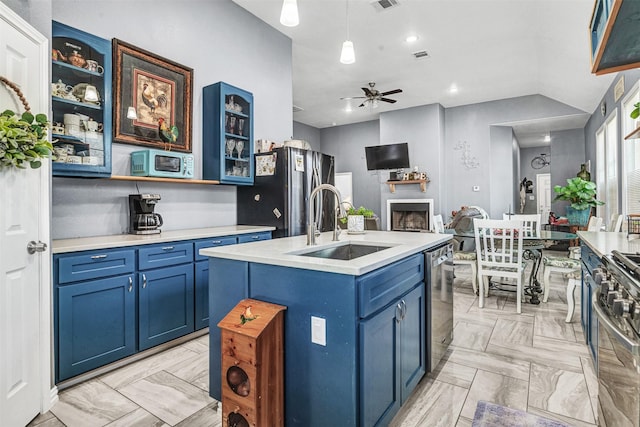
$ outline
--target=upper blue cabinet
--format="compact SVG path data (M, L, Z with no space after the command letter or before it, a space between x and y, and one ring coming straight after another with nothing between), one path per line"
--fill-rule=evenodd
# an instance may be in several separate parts
M592 73L599 75L640 67L640 44L639 40L640 18L640 0L596 0L590 24L590 34Z
M52 81L51 85L52 105L52 137L56 158L53 163L53 176L106 177L111 176L112 100L112 58L111 41L103 39L55 21L52 23Z
M252 185L254 176L253 153L253 97L251 93L222 82L203 87L203 180L219 180L221 184Z

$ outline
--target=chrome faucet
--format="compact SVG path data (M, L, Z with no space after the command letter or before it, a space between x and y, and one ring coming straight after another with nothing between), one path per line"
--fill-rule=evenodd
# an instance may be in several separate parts
M346 214L342 202L341 194L337 188L332 185L324 183L317 186L311 193L309 200L308 210L309 216L309 221L307 224L307 245L316 245L316 238L315 233L317 227L314 212L313 205L315 197L323 190L328 190L334 193L337 200L338 207L334 211L334 222L333 241L338 241L339 232L338 217L342 217Z

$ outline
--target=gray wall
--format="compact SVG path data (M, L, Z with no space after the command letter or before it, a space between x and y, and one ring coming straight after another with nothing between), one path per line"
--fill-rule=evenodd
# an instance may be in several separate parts
M555 195L553 189L555 185L567 185L567 179L575 177L580 170L580 165L585 162L585 144L584 129L570 130L551 132L551 180L552 200ZM569 203L565 201L552 202L551 210L558 215L565 215L566 207ZM594 174L592 174L590 179L594 180Z
M596 132L602 125L607 117L617 108L620 115L620 103L627 93L631 88L640 78L640 69L633 69L618 73L618 75L614 80L602 99L605 102L607 109L605 116L600 113L600 105L595 109L586 125L584 130L586 143L586 159L591 161L591 180L597 183L596 168L596 141L595 136ZM624 80L625 94L616 103L614 100L614 85L619 81L620 76L624 76ZM618 149L618 159L622 159L624 153L622 149L624 142L621 127L621 121L619 115L618 125L618 134L621 139L621 143ZM618 188L622 190L622 176L620 167L619 166L618 181ZM623 197L618 197L618 212L620 212ZM619 165L623 164L619 161Z
M229 0L183 0L179 2L166 0L126 2L115 0L96 0L89 3L79 0L53 0L53 19L107 39L116 38L193 68L193 116L192 145L196 161L195 178L202 177L202 87L220 80L252 92L254 96L254 139L287 140L292 136L292 87L291 40ZM134 183L62 178L55 178L53 184L52 235L53 239L98 235L126 233L128 214L126 202L128 194L138 192ZM163 197L156 210L164 217L166 230L235 224L235 186L218 186L139 183L139 192L156 192ZM129 175L129 153L142 147L123 144L113 144L113 175Z
M308 141L314 151L322 151L321 140L321 134L319 129L299 122L293 121L293 139L299 140L303 140Z
M520 166L520 173L518 182L521 182L525 177L533 183L533 193L526 194L526 200L524 212L526 214L532 214L537 213L537 191L536 174L542 174L551 173L551 167L548 165L540 169L533 169L531 166L532 159L540 155L541 153L550 154L550 147L534 147L530 148L520 148L520 157L521 161ZM514 187L517 192L517 197L514 203L514 212L519 213L519 186ZM554 156L553 163L557 163L558 159ZM530 196L534 196L534 200L530 200ZM551 175L551 179L553 180L553 175ZM583 147L581 151L585 151ZM553 187L553 182L550 186Z
M378 145L380 141L380 121L371 121L348 125L324 128L320 130L322 152L335 156L335 166L336 172L352 172L353 204L357 206L364 206L375 211L376 215L381 216L380 203L380 194L383 184L388 178L388 174L371 171L367 171L364 146Z

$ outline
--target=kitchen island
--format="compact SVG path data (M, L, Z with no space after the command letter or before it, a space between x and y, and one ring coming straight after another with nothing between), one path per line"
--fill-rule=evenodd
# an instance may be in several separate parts
M316 426L338 425L345 426L387 425L425 373L428 361L426 343L428 334L426 297L424 252L447 243L452 236L441 234L368 231L361 235L341 235L339 242L331 242L331 232L320 235L316 246L306 246L306 235L227 247L202 249L199 253L210 257L209 295L210 323L210 395L219 400L221 395L221 366L219 321L242 299L251 298L286 306L284 327L285 377L285 425ZM347 244L356 251L369 248L372 253L349 260L325 258L329 256L348 257L347 252L336 248ZM234 408L222 408L226 413Z

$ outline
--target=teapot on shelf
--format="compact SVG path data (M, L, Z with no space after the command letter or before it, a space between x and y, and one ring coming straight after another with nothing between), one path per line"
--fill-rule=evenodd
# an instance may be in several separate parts
M73 52L67 57L67 61L71 64L77 67L83 68L86 65L87 61L77 50L73 50Z

